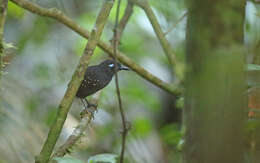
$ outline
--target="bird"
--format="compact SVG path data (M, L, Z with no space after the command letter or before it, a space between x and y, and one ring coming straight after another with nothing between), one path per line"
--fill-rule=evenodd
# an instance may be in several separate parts
M80 98L85 108L86 109L92 113L92 111L88 109L92 106L95 108L98 107L94 104L91 104L86 98L86 97L91 95L102 89L108 85L112 79L115 73L122 70L130 70L129 68L122 66L123 65L111 59L108 59L104 61L97 65L91 66L88 67L84 75L84 78L80 85L79 89L77 90L76 97ZM83 102L86 101L87 105Z

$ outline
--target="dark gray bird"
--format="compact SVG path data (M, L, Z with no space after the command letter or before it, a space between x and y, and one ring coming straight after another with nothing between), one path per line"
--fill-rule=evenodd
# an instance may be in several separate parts
M87 101L86 97L95 93L103 88L109 84L116 71L117 71L124 70L129 70L129 68L125 67L123 67L120 63L116 63L117 65L117 70L116 69L115 61L109 59L104 61L98 65L90 66L88 67L84 76L84 79L81 84L77 92L76 97L80 98L86 109L92 106L97 107ZM87 104L87 107L84 102L84 100Z

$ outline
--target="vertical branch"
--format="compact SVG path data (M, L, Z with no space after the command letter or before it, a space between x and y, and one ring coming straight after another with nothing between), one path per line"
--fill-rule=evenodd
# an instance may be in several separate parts
M97 18L96 21L94 28L92 30L91 35L85 49L83 54L75 71L73 75L69 85L63 98L59 106L57 116L53 124L52 125L47 138L39 156L36 158L36 162L39 163L46 163L49 161L51 154L60 134L64 123L73 100L80 85L84 77L85 72L92 55L96 47L102 33L105 24L108 18L111 9L113 5L113 1L111 0L105 0Z
M120 30L118 27L119 16L121 0L118 0L116 11L116 16L114 28L113 41L113 46L114 60L116 64L117 62L117 51L120 38L121 34L122 34L123 30L127 23L132 13L132 4L128 3L128 7L126 9L124 16L121 21ZM125 146L127 133L128 133L128 129L126 125L126 119L124 111L122 106L122 102L120 92L118 78L117 69L118 71L118 66L119 65L115 64L116 73L115 74L115 82L117 95L119 106L120 113L122 122L122 130L123 128L122 135L122 141L120 157L120 163L123 163L124 159Z
M2 75L4 65L3 61L4 53L4 43L3 39L4 31L4 26L6 18L7 10L8 0L0 0L0 80Z

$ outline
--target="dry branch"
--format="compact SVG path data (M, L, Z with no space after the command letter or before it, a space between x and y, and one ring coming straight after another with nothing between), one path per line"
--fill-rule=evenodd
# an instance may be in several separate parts
M80 137L84 135L84 133L89 125L92 119L93 114L89 114L89 112L85 112L85 110L83 110L80 122L79 123L73 131L73 132L65 142L63 145L61 145L53 155L52 158L57 157L61 157L68 153L69 153L70 149L80 140ZM94 95L96 95L95 97L91 99L91 104L93 104L97 105L100 97L101 91L99 91L99 92ZM93 109L95 109L94 107Z

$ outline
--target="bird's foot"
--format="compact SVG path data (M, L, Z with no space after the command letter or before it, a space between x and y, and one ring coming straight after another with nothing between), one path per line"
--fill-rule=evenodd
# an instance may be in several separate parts
M97 104L89 103L87 104L87 108L91 108L95 111L97 111L97 107L98 105Z
M85 115L89 115L90 113L90 117L94 119L94 115L96 111L97 113L97 105L95 104L88 103L88 104L82 112L80 114L82 119Z
M84 108L93 115L94 115L94 112L95 114L98 110L97 109L97 104L88 103L87 108Z

